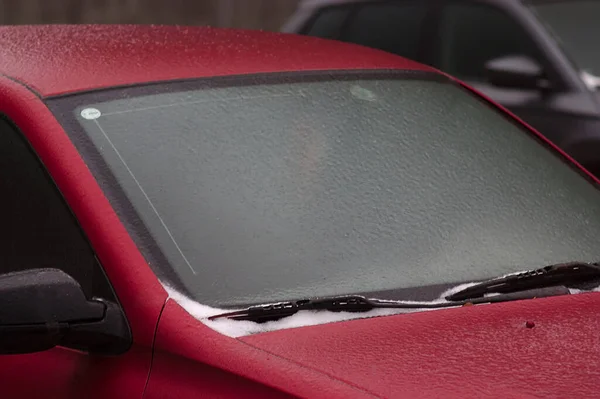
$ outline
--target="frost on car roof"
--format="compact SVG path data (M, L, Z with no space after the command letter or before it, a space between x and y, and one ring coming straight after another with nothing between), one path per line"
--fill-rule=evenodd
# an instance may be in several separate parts
M0 26L0 73L19 81L43 97L104 88L152 82L248 74L324 70L391 69L433 71L431 68L389 53L350 44L304 36L271 32L200 27L127 25L37 25L33 26Z

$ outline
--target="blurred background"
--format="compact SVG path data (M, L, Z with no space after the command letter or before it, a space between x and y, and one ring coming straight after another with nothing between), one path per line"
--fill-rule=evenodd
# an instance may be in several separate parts
M117 23L207 25L225 27L233 27L253 29L278 30L296 9L299 0L134 0L1 0L0 24L77 23Z

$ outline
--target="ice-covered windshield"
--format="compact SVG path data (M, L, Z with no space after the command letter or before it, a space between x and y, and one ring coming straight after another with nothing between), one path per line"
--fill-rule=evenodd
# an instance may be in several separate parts
M119 194L131 203L135 212L119 211L155 271L174 274L192 298L209 305L246 304L314 296L377 291L467 281L569 260L600 261L600 194L585 178L521 129L464 90L451 83L399 76L395 77L314 78L310 77L233 80L226 84L182 83L177 90L167 84L80 95L54 101L70 121L65 125L114 205L120 205Z
M551 1L535 0L530 2L530 6L540 19L553 35L567 54L581 71L584 81L591 86L600 87L600 51L598 51L598 37L600 37L600 25L598 21L600 17L600 0L555 0Z

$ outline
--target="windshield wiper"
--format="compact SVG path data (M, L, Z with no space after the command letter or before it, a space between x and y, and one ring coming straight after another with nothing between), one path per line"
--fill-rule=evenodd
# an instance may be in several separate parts
M459 301L482 297L487 294L497 293L499 294L508 293L554 286L573 287L579 284L590 282L596 282L600 283L600 264L596 263L573 262L567 263L551 265L538 269L532 270L484 281L454 293L445 298L449 301Z
M245 320L260 323L276 320L290 316L302 310L324 310L338 312L366 312L376 308L405 309L447 308L471 304L502 302L517 300L562 295L569 295L569 290L564 287L551 287L547 288L530 290L470 300L462 300L447 302L416 302L398 301L369 298L359 295L336 296L265 304L250 307L237 311L219 314L209 317L209 321L224 318L234 320Z

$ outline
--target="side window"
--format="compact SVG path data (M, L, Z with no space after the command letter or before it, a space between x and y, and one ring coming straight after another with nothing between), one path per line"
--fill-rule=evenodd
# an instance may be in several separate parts
M340 36L341 29L349 13L350 9L348 6L328 7L319 10L317 14L313 19L309 26L305 31L306 35L330 39L336 39Z
M494 7L485 5L453 4L445 7L440 22L438 44L435 59L435 67L464 80L481 81L485 79L485 62L498 57L509 55L526 55L535 60L540 60L536 45L521 25L509 15Z
M52 180L24 137L9 123L0 117L0 200L2 239L0 239L0 273L47 267L58 268L69 274L79 282L89 299L95 296L114 301L114 294L90 246L69 209Z
M353 14L340 40L371 47L386 51L415 60L419 60L419 48L423 23L427 10L427 6L425 0L409 1L365 4L360 6Z

